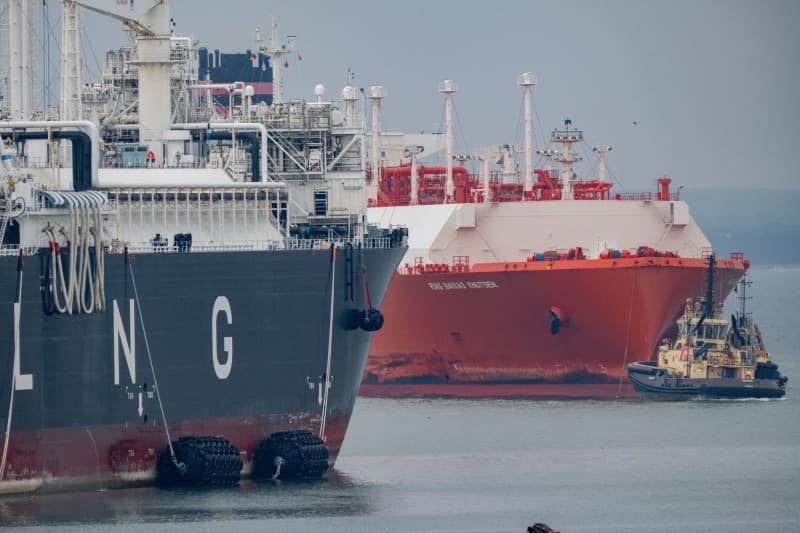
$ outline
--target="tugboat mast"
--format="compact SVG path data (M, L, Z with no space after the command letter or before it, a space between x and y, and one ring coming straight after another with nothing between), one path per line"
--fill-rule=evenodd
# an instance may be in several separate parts
M738 300L739 298L739 314L746 322L746 300L751 299L747 295L747 288L753 283L744 275L739 283L740 286Z
M704 306L704 317L710 317L714 311L713 291L714 285L714 274L716 263L715 255L712 253L708 258L707 290L706 295L706 300Z

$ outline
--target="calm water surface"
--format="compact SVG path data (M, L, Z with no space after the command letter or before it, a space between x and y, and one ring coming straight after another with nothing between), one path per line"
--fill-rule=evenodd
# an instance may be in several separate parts
M539 520L563 531L613 531L654 532L684 530L711 532L749 531L770 532L800 531L800 272L800 268L763 269L752 272L754 300L750 303L774 358L789 379L787 398L775 401L695 401L680 403L649 403L638 401L571 401L411 399L405 400L359 399L337 469L325 481L305 483L243 483L240 488L223 490L170 490L148 489L0 498L0 526L41 531L200 531L234 533L245 531L414 531L439 532L518 531Z

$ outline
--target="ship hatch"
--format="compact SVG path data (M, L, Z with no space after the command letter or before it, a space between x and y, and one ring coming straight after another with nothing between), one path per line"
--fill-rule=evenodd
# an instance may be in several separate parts
M327 216L328 208L328 190L315 190L314 193L314 216Z

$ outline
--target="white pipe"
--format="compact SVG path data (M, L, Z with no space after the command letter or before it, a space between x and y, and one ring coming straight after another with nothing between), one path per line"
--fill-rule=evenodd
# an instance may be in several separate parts
M231 83L208 83L188 85L188 89L200 89L204 90L209 89L221 89L230 92L237 88L236 84L240 84L244 85L244 82L235 82Z
M410 170L410 178L411 190L410 205L418 205L418 192L417 159L417 154L413 151L411 155Z
M377 85L370 88L370 97L372 104L372 161L371 165L372 169L372 178L368 186L368 199L377 205L377 201L380 184L380 151L381 133L380 129L381 115L381 101L384 96L383 87Z
M206 123L195 123L173 124L171 129L186 130L206 130L210 129L227 130L258 131L260 134L261 146L260 169L261 181L269 181L268 170L268 154L267 141L268 137L266 128L263 124L257 123L230 123L226 122L222 123L212 122Z
M22 72L21 89L21 110L23 119L30 119L32 112L33 77L32 52L32 27L33 21L31 15L31 7L30 0L22 0L21 49Z
M535 84L535 79L531 73L527 72L521 75L518 83L523 89L524 110L525 152L525 163L524 192L529 194L533 188L533 182L532 175L533 171L532 164L532 117L531 94L532 88ZM523 194L523 200L526 198Z
M81 83L81 68L79 22L79 14L76 2L72 0L62 0L62 29L60 91L60 118L64 120L80 120L82 114L80 93Z
M453 174L453 164L452 160L453 148L453 135L452 112L452 93L448 92L445 96L446 130L446 188L445 203L451 202L454 193Z
M380 156L380 98L372 98L372 151L371 180L369 184L369 199L373 201L377 202L378 191L380 186L380 164L379 160Z
M489 160L487 155L484 155L481 159L481 174L484 192L483 202L488 204L491 200L490 176L489 167Z
M0 128L51 129L49 130L77 129L85 131L89 135L91 142L91 161L92 171L91 184L94 189L98 186L99 150L99 132L97 126L90 121L84 120L69 120L67 121L0 121Z
M20 44L20 32L22 25L21 17L22 17L20 0L9 0L8 5L8 13L9 79L8 88L9 86L10 114L13 119L18 120L22 118L22 92L21 87L22 79L22 75L21 71L22 67Z
M453 129L452 106L452 95L457 90L455 82L451 80L444 80L440 85L439 91L445 95L446 145L445 143L446 159L446 173L445 196L444 203L448 203L453 201L454 188L453 179L453 164L452 160L453 144Z

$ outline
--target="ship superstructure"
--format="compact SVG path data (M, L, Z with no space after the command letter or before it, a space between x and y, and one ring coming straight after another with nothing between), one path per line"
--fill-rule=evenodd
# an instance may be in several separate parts
M594 147L598 160L597 178L579 179L575 169L583 133L568 119L550 134L551 145L538 151L545 165L534 169L530 93L537 80L527 72L519 78L525 104L525 145L501 145L477 150L473 158L481 162L477 176L453 159L450 134L444 134L444 166L422 165L417 154L431 151L417 140L404 154L390 148L404 145L393 138L388 146L380 136L372 143L388 156L373 165L369 220L386 227L401 226L409 228L409 249L387 295L384 309L391 321L373 342L361 392L369 394L400 394L610 396L634 393L626 378L626 364L635 353L652 353L682 311L685 299L702 290L710 244L667 177L659 178L657 192L617 193L608 178L605 160L610 147ZM739 253L718 262L717 298L724 299L749 265ZM456 84L445 82L443 91L449 103ZM431 146L441 147L440 136L432 138Z
M321 475L336 459L352 411L371 336L384 320L377 308L405 248L405 233L368 227L365 218L364 126L353 87L346 88L341 101L327 100L319 86L316 100L253 105L247 83L229 83L227 114L218 114L199 75L196 42L174 34L165 0L110 7L99 2L62 1L62 94L59 115L36 121L18 105L9 119L1 121L3 181L0 197L0 322L9 334L0 337L0 493L87 487L113 487L154 482L228 484L251 472L254 476ZM120 20L136 37L136 46L109 52L102 80L96 84L81 84L78 45L79 13L85 7Z

